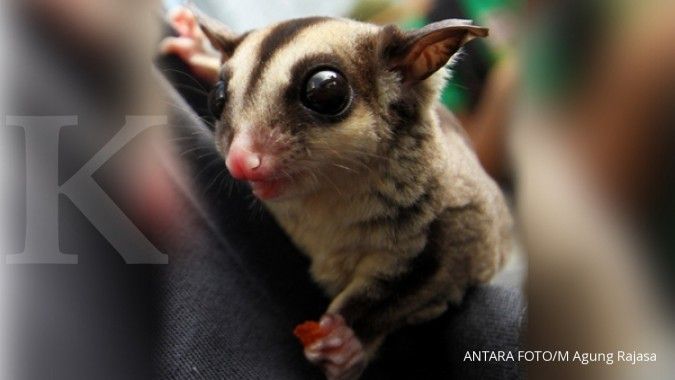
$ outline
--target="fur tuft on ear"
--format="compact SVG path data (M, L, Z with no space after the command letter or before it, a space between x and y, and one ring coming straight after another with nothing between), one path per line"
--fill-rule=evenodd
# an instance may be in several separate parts
M388 69L400 72L404 83L409 83L424 80L443 67L462 46L476 37L485 37L489 34L487 28L472 25L470 20L449 19L430 24L418 30L407 32L403 32L395 26L391 25L385 27L382 31L381 50L381 58L385 61Z

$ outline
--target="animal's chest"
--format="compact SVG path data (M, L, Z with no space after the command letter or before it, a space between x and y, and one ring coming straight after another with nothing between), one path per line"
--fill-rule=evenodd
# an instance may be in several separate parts
M364 255L372 253L379 244L378 234L373 234L360 226L358 222L368 208L356 201L350 205L340 204L329 204L311 207L275 207L271 209L279 223L300 250L311 259L311 272L315 280L330 294L338 293L352 278L356 267Z
M285 215L277 217L278 221L297 246L314 261L319 260L325 256L329 256L345 250L355 250L359 247L358 232L354 227L344 216L340 216L338 211L332 214L326 210L300 208L296 210L288 211Z

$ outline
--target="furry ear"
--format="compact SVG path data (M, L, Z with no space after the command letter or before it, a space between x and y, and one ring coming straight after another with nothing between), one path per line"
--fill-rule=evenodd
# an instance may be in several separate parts
M399 71L402 75L404 84L424 80L441 68L445 66L451 57L466 43L477 37L486 37L489 29L472 25L470 20L449 19L430 24L418 30L408 32L404 32L392 25L385 27L382 32L381 49L381 55L391 70Z
M225 62L231 57L242 38L238 36L222 23L207 16L193 7L192 11L194 14L198 24L207 39L216 50L221 53L221 62Z

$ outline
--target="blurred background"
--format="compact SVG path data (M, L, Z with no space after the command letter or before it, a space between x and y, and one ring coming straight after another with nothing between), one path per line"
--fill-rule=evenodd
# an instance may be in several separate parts
M295 0L194 0L195 6L239 33L285 19L318 14L340 16L380 24L395 24L410 30L446 18L462 18L490 28L490 37L473 42L463 50L439 101L456 114L467 131L481 163L507 194L517 223L518 246L505 271L494 281L521 291L528 305L520 349L657 353L657 362L637 364L520 363L529 378L643 378L666 379L675 376L674 320L675 280L675 22L675 2L668 0L347 0L325 1ZM161 271L151 265L128 265L64 196L60 196L60 252L80 254L78 265L12 264L5 258L23 251L26 233L26 139L22 127L4 122L2 146L2 246L0 268L2 378L150 378L155 373L152 365L156 344L171 344L162 340L156 322L162 308L157 282L163 281ZM59 138L59 185L69 178L124 125L126 115L162 115L191 107L208 123L208 116L198 104L208 88L195 77L164 70L157 54L160 39L172 33L166 14L184 1L45 0L9 0L2 4L2 115L78 115L78 127L64 127ZM180 175L185 145L177 153L169 147L176 142L166 128L151 128L96 174L97 181L150 241L173 260L180 255L181 238L175 232L187 218L178 189L188 187L195 176ZM186 104L166 99L165 77L188 88L181 91Z

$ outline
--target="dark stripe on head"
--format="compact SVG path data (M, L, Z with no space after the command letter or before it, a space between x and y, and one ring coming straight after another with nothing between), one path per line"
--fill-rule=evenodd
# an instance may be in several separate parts
M249 79L246 92L247 96L252 97L265 69L278 50L288 44L303 30L330 18L324 17L310 17L308 18L295 19L283 22L275 26L262 41L259 48L258 57L258 63L253 70Z

